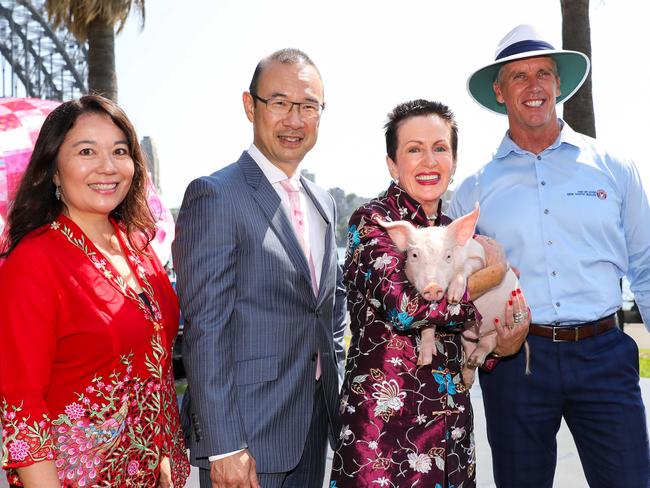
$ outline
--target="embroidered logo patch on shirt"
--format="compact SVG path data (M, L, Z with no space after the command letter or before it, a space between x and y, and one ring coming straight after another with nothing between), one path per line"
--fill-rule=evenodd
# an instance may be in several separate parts
M603 189L596 190L580 190L573 192L569 192L565 195L570 196L596 197L601 200L605 200L607 197L607 192Z

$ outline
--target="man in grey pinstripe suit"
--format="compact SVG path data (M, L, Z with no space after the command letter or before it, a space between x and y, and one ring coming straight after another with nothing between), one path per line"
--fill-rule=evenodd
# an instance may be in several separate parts
M234 163L188 185L179 216L173 249L180 303L185 319L183 358L188 380L188 392L184 398L183 413L186 420L192 463L200 467L201 487L321 488L323 482L327 440L338 437L337 405L340 373L344 355L345 293L337 260L334 232L336 218L334 201L329 194L299 175L298 165L317 140L319 122L324 106L322 81L317 68L305 53L287 48L259 61L248 92L243 93L244 108L254 130L253 145Z

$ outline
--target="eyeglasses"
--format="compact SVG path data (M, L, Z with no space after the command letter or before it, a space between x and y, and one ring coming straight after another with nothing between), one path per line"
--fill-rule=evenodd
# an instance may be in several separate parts
M300 116L305 119L312 119L320 116L326 105L315 102L295 102L281 98L274 98L264 99L255 94L251 94L253 98L266 104L268 110L273 113L281 115L285 115L289 114L294 106L297 106L297 109Z

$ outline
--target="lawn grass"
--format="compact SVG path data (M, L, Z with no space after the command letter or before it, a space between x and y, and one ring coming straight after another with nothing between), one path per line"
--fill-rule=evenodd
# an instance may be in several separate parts
M640 377L650 378L650 349L640 349Z

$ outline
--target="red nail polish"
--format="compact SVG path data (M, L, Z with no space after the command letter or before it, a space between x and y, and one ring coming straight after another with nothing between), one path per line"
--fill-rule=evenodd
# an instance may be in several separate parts
M495 318L494 321L495 324L498 324L499 323L499 319L497 318Z
M517 294L517 293L516 291L512 291L511 293L514 298Z
M512 306L513 305L513 301L512 300L508 300L508 305Z
M516 290L517 294L521 294L521 289L518 289Z

